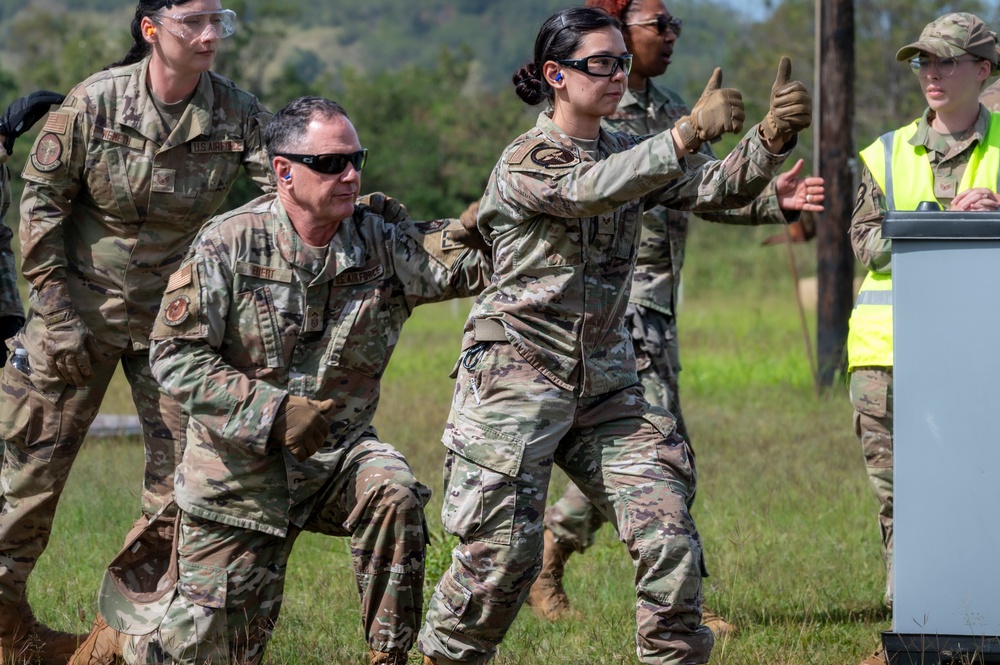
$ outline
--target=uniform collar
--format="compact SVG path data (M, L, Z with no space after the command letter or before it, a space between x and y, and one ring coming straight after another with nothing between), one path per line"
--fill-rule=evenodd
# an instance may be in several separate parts
M536 128L542 132L549 140L569 150L585 161L593 161L593 159L586 151L581 149L551 118L552 110L549 109L540 113L536 122ZM608 143L608 136L604 128L600 126L598 138L598 150L600 154L605 155L609 152Z
M991 116L990 112L980 103L979 110L979 115L975 123L964 135L960 142L963 150L972 143L985 141L989 127ZM928 147L931 140L929 136L930 129L930 119L931 109L927 108L917 125L917 130L908 142L915 147Z
M133 128L148 139L155 140L160 130L160 120L146 82L151 56L147 57L132 66L132 71L124 91L125 104L119 106L117 120L119 124ZM211 110L214 105L214 91L209 73L203 71L193 96L184 111L174 130L162 148L167 149L193 140L200 136L209 136L212 128Z
M366 257L366 246L359 229L359 223L363 215L359 208L355 207L354 215L341 223L330 243L325 267L316 276L312 283L319 283L330 281L343 272L364 265ZM276 247L282 259L289 264L313 273L310 263L313 255L305 251L305 244L295 230L280 200L277 195L272 203L272 212L275 222L274 235Z

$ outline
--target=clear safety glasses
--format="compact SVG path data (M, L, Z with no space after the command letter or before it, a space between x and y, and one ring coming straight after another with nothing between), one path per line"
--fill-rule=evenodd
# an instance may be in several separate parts
M938 74L941 78L949 78L954 74L960 62L973 62L981 59L973 56L967 57L957 57L935 58L921 56L911 59L909 62L911 70L917 77L929 76L932 68L936 70Z
M172 34L183 40L193 40L204 37L208 31L212 30L219 39L224 39L233 35L235 31L236 19L236 12L228 10L153 15L151 19ZM163 19L169 20L165 23Z

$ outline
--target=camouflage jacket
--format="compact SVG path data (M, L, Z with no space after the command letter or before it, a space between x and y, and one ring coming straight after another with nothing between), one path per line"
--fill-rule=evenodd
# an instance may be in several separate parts
M639 238L641 210L659 203L686 210L726 210L752 201L773 177L788 153L776 156L762 146L756 125L726 159L719 162L699 153L678 160L670 133L657 134L646 139L623 133L599 132L596 161L562 132L546 113L540 114L536 127L515 140L504 152L492 173L477 217L481 233L492 241L497 274L477 301L466 327L465 348L475 343L474 319L493 318L503 322L507 337L527 361L557 385L585 396L602 394L637 382L635 356L623 322Z
M100 72L73 88L59 110L51 112L35 143L24 170L26 185L21 207L22 272L33 288L28 305L34 305L34 294L51 280L65 280L75 309L97 337L113 345L146 349L167 276L176 270L197 230L220 206L242 167L264 189L274 189L273 175L262 145L261 127L271 117L256 98L215 74L205 73L173 132L168 136L145 83L149 58L135 64Z
M956 137L943 135L930 128L929 109L925 110L917 130L909 142L915 146L925 146L933 173L935 192L942 209L947 210L957 191L975 148L986 137L990 120L990 112L981 104L979 118L962 136ZM850 227L850 237L853 249L859 261L867 270L879 273L891 273L891 240L882 238L881 232L882 222L887 210L885 194L877 184L867 166L860 160L862 165L859 189Z
M657 206L644 213L630 301L675 316L676 299L684 260L689 218L688 212ZM647 135L666 131L672 128L677 120L691 111L674 90L658 86L649 78L644 98L628 88L615 115L604 119L605 129L639 135ZM786 217L778 204L773 181L750 205L735 210L698 213L700 218L714 222L743 225L793 222L798 216ZM709 144L704 143L701 151L709 157L716 158Z
M379 398L380 380L404 323L416 305L480 293L493 270L488 257L450 241L449 233L459 220L388 223L364 206L357 206L353 218L342 222L322 261L297 236L279 199L268 194L211 222L198 236L180 270L171 277L152 337L151 369L165 391L179 401L190 416L186 449L175 479L176 500L184 510L207 519L284 536L290 522L302 526L312 507L316 493L333 474L343 453L362 437L375 435L371 424ZM281 447L268 444L273 417L288 393L318 400L333 399L339 408L324 448L301 464Z
M17 285L17 277L15 260L12 248L13 233L6 223L6 219L11 200L10 175L7 163L8 156L5 149L0 144L0 317L15 317L24 318L24 306Z

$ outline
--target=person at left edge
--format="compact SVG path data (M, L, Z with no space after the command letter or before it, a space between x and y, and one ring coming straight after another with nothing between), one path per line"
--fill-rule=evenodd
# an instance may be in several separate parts
M367 154L343 108L331 100L305 96L280 109L264 131L279 190L213 220L200 232L180 269L171 277L152 336L151 367L163 390L179 401L188 415L187 444L174 484L181 515L176 591L160 616L150 616L150 634L128 639L123 650L128 663L259 663L278 617L288 559L297 537L304 531L349 538L361 602L360 617L371 663L404 665L421 619L426 528L423 509L431 491L415 479L404 457L371 427L380 396L380 381L406 320L417 305L477 294L490 282L492 256L465 246L460 220L421 222L405 219L390 223L367 206L354 204ZM109 625L130 612L150 614L148 607L127 602L108 608L101 600Z
M41 643L40 662L65 663L76 647L75 640L46 641L23 620L31 614L26 594L27 580L49 539L55 512L65 481L117 367L123 367L142 424L146 463L141 502L142 513L150 516L169 503L184 419L175 400L161 394L149 368L149 337L168 276L177 268L198 228L219 208L241 168L264 190L275 187L259 134L270 115L254 96L210 71L221 41L235 30L235 15L216 0L139 0L130 29L134 42L123 60L90 77L70 90L61 108L50 113L35 142L22 174L26 183L21 205L22 273L31 286L26 324L11 342L11 349L27 349L28 366L18 370L7 361L0 384L0 435L6 445L0 479L4 491L0 522L0 658L20 657Z
M15 140L47 113L52 105L62 103L64 96L57 93L43 90L31 93L12 102L0 118L0 367L6 362L7 352L6 341L12 337L24 323L24 307L17 285L15 261L11 246L13 234L5 222L11 200L10 177L7 161L13 150Z

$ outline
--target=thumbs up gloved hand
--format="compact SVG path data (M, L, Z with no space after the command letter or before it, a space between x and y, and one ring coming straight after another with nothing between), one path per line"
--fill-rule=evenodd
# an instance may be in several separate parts
M812 100L804 84L799 81L789 81L791 73L791 62L787 56L782 56L779 64L776 78L771 90L770 107L760 126L761 134L766 141L777 141L783 144L791 140L796 133L810 126L812 114Z
M721 88L722 78L722 68L716 68L701 96L692 109L690 114L679 119L675 125L681 143L690 151L695 152L704 141L711 141L728 132L737 133L742 130L745 113L741 92L733 88Z
M333 400L314 401L301 396L289 395L276 414L268 440L280 445L284 445L295 458L302 463L322 447L329 432L329 419L335 407Z
M61 104L64 99L63 95L53 92L41 90L17 99L9 105L0 118L0 135L4 136L3 145L8 154L12 154L15 139L35 124L41 117L47 113L52 105Z

